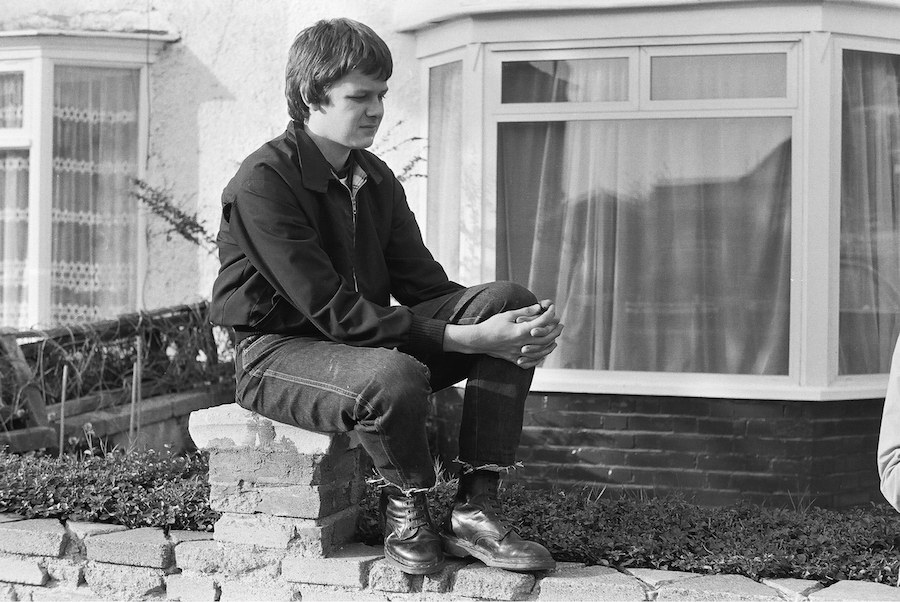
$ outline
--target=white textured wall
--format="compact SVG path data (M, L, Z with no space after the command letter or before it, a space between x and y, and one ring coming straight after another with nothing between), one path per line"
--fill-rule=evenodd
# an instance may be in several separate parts
M170 190L176 202L189 213L197 212L210 232L218 228L220 193L244 156L283 130L288 122L283 75L288 48L297 32L321 18L348 17L365 22L382 35L393 52L395 65L382 133L400 120L404 124L390 135L392 141L422 134L423 122L419 115L419 73L414 58L414 39L408 34L393 33L392 18L398 3L385 0L77 0L0 0L0 29L74 28L81 29L164 29L179 34L182 38L162 52L151 70L150 149L147 178L150 183ZM143 306L148 309L207 298L219 264L215 256L179 239L167 240L158 222L150 233ZM384 158L397 169L410 157L402 152ZM406 145L407 153L416 152L415 145Z

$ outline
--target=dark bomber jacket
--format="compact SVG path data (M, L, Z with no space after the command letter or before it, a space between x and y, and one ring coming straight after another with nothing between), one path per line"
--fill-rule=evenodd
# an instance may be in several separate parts
M222 194L222 220L217 238L221 266L212 291L211 322L234 328L239 340L251 333L279 333L319 337L351 345L388 348L403 347L410 351L440 351L446 322L417 316L408 307L463 288L450 280L423 243L421 234L400 183L382 161L367 151L351 150L352 160L363 169L368 179L357 192L355 209L348 189L333 175L331 167L300 124L290 123L285 133L257 149L243 163ZM390 306L391 294L402 306Z

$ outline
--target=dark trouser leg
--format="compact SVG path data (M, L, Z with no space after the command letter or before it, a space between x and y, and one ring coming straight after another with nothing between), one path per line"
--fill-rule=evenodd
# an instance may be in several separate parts
M459 556L474 556L489 566L520 571L550 570L556 566L549 552L540 544L522 539L503 516L497 499L499 472L514 465L522 427L525 401L535 370L524 370L509 362L483 355L461 356L454 354L437 354L420 359L430 367L432 388L437 390L467 377L459 445L463 472L453 508L444 525L444 541L447 552ZM413 311L459 324L474 324L503 311L524 307L537 302L532 293L516 285L502 282L480 286L415 307Z
M395 350L355 347L304 337L262 335L241 342L236 353L237 401L242 406L277 421L320 432L343 432L355 430L363 447L372 458L375 468L387 482L404 491L429 489L434 483L434 470L428 446L425 428L428 396L430 392L428 368L413 357Z
M431 370L431 387L436 391L467 378L459 440L459 457L465 473L479 467L508 468L514 465L521 434L525 401L534 373L533 369L524 370L505 360L483 355L468 355L449 353L436 353L418 358ZM534 304L537 300L529 290L510 282L496 282L469 288L413 307L415 313L444 320L456 324L476 324L498 313Z

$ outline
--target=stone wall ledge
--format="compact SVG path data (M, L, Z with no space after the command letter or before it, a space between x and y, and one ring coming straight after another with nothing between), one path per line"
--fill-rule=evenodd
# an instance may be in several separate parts
M613 568L561 562L555 571L539 573L515 573L487 567L480 563L450 558L444 571L424 577L404 574L383 558L383 549L352 542L327 557L308 557L290 550L272 550L252 545L215 541L212 534L148 528L110 531L111 525L24 518L0 514L0 527L18 526L0 538L7 547L35 552L0 552L0 600L127 600L138 599L215 601L325 599L390 600L400 595L406 600L558 600L591 599L641 600L742 599L782 601L847 600L872 599L900 601L900 588L866 582L843 581L825 588L815 581L791 579L755 581L738 575L707 575L646 569L617 570ZM8 534L23 538L11 545ZM247 531L245 541L253 541L253 532Z

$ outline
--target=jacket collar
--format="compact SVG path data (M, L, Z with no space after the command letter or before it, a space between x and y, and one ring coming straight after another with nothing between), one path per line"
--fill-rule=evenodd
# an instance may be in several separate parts
M327 192L328 183L332 176L332 170L330 165L315 143L305 131L301 122L293 121L286 131L288 140L295 143L297 148L299 164L301 168L301 180L305 188L319 192ZM381 182L382 176L374 165L367 152L352 148L351 153L354 163L362 168L366 172L367 176L377 184Z

